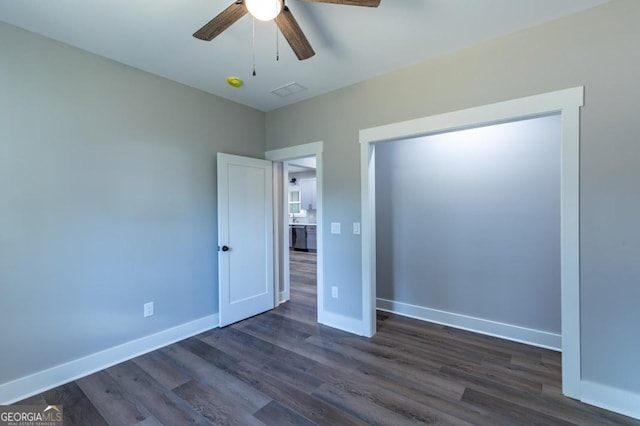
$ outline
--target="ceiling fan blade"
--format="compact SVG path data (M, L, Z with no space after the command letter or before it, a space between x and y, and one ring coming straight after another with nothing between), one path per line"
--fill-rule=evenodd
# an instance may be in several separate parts
M276 24L296 55L299 60L305 60L315 55L314 51L292 14L287 6L284 6L283 10L275 19Z
M242 0L238 0L227 8L214 18L193 34L193 36L201 40L210 41L228 28L234 23L241 18L248 12Z
M303 1L309 2L326 3L346 5L356 6L375 7L379 6L381 0L300 0Z

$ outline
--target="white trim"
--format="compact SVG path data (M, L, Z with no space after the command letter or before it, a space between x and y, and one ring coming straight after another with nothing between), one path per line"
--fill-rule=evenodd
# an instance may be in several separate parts
M265 159L273 161L284 161L314 155L320 155L323 151L323 142L319 141L296 146L288 147L272 150L265 152Z
M366 143L361 139L361 223L361 236L362 252L361 256L362 266L363 286L362 297L363 325L364 335L371 338L376 332L376 312L375 308L376 294L376 237L375 178L375 151L372 144Z
M279 296L278 305L283 303L289 300L290 298L290 294L288 290L286 291L281 291L279 292Z
M112 366L152 351L217 327L219 323L219 314L214 314L168 329L77 359L0 385L0 404L5 405L11 404L21 400Z
M278 197L277 184L283 180L284 171L280 163L272 163L272 167L273 171L272 176L273 180L272 185L272 203L273 213L272 217L273 221L273 235L272 242L273 264L272 271L273 269L274 303L274 308L288 299L282 300L283 292L279 292L279 283L287 279L289 274L284 274L281 278L281 269L277 266L286 263L279 255L288 255L288 253L278 250L278 243L277 236L284 232L282 221L277 220L281 213L278 209L283 208L278 202ZM288 288L285 284L284 288Z
M365 331L363 328L363 323L361 319L349 317L331 312L327 311L323 311L323 313L318 316L318 322L324 325L361 336L365 336Z
M586 380L582 380L582 394L581 401L585 403L628 416L636 419L640 419L640 394L627 391Z
M391 124L367 129L360 130L359 137L361 143L369 143L393 140L400 138L405 139L435 132L444 132L482 125L488 125L514 119L520 119L557 112L575 110L584 104L584 87L576 87L568 89L485 105Z
M317 214L316 218L317 236L317 307L318 323L324 312L324 304L323 241L323 142L319 141L301 145L273 150L265 152L265 159L272 161L285 161L303 157L316 156L316 206ZM285 266L289 263L287 246L288 234L284 232L278 242L285 249L283 252L283 260ZM288 301L289 293L289 284L288 269L283 271L285 285L284 291ZM288 209L284 209L285 213L281 219L283 222L283 229L288 229ZM288 183L286 181L284 187L279 190L286 191ZM288 205L289 200L283 197L283 204L286 200Z
M276 250L282 254L282 262L277 269L282 269L283 281L283 290L287 297L283 302L290 299L290 268L288 267L290 264L290 255L289 248L291 244L288 224L290 220L289 215L288 195L289 191L289 175L288 164L286 161L281 163L283 166L283 174L280 189L280 197L282 197L282 205L281 207L282 213L279 217L282 228L282 232L277 242L281 248L276 246Z
M500 338L527 344L557 351L561 351L561 334L552 333L474 317L405 303L377 298L377 309L417 319Z
M375 142L400 140L427 134L455 130L555 113L560 113L562 130L561 156L561 272L562 346L563 394L578 399L581 393L580 314L579 261L579 109L584 103L584 87L576 87L487 105L366 129L360 130L361 156L362 236L363 320L371 329L369 335L375 333L375 255L375 191L373 187L375 180Z
M577 399L581 393L581 344L580 303L579 216L579 130L580 124L578 107L571 108L564 107L561 114L562 125L561 154L561 273L561 333L563 337L562 377L563 394Z

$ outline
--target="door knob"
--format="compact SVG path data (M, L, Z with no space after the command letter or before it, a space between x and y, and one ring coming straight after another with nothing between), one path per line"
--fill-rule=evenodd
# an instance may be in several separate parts
M225 252L229 251L230 249L228 246L224 245L221 247L221 249L224 253Z

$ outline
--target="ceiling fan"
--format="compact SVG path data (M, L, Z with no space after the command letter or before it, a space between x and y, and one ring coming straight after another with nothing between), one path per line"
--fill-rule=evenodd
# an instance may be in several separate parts
M284 0L237 0L218 15L193 34L193 36L201 40L210 41L220 34L249 12L255 18L267 21L275 20L277 26L289 44L299 60L304 60L312 57L315 53L288 7L284 4ZM326 3L357 6L378 7L381 0L300 0L308 2ZM266 10L261 8L266 6Z

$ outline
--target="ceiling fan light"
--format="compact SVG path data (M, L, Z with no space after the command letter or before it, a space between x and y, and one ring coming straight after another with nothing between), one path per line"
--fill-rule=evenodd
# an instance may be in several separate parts
M279 14L282 10L283 4L282 0L245 0L244 3L247 9L251 15L257 19L264 21L269 21L275 19Z

